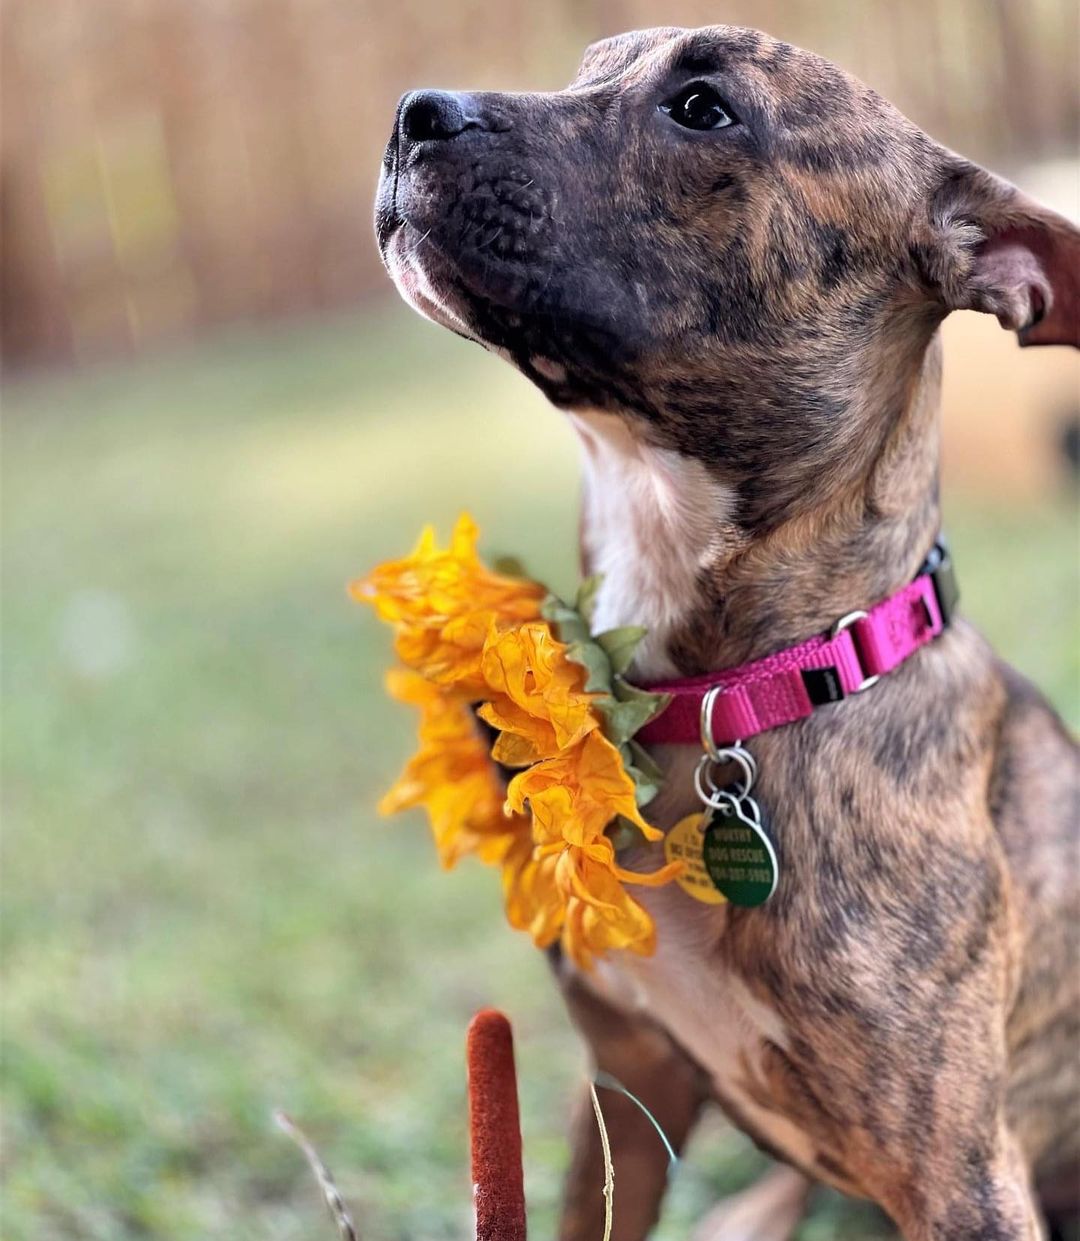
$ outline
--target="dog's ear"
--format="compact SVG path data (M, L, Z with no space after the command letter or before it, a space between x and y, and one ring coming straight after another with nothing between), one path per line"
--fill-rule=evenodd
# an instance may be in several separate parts
M972 309L996 315L1003 327L1017 331L1021 345L1069 344L1080 348L1080 230L1060 215L1034 201L1006 181L969 162L950 156L918 232L914 248L924 278L947 310Z

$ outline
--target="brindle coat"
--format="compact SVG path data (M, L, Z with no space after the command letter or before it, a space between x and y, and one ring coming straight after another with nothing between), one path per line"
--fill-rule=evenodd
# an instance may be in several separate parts
M690 674L735 664L799 641L894 591L914 574L938 531L939 323L954 308L991 311L1026 344L1079 343L1080 249L1077 230L1000 180L939 146L872 91L826 61L751 30L645 30L594 45L570 89L545 95L413 93L400 104L379 193L376 228L386 263L406 298L426 315L506 356L572 416L587 451L582 537L588 564L603 571L599 623L646 622L651 631L637 675ZM755 910L700 906L675 886L643 894L658 923L656 957L613 961L589 977L556 965L572 1011L599 1064L646 1101L678 1143L710 1097L767 1149L795 1167L703 1227L713 1241L789 1236L812 1180L876 1200L911 1241L1002 1241L1041 1236L1041 1216L1074 1207L1080 1139L1075 941L1079 753L1048 704L961 620L873 689L750 742L783 878L772 901ZM647 1121L617 1097L606 1100L616 1153L616 1241L642 1239L658 1214L666 1173ZM592 1241L603 1231L597 1141L587 1117L577 1127L561 1238ZM732 123L707 131L681 127L661 106L695 83L721 95ZM663 827L693 808L689 747L666 748L667 790L649 813ZM631 861L645 870L658 864L655 846Z

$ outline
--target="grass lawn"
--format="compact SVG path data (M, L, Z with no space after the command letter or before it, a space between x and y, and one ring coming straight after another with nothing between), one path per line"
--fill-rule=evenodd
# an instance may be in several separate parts
M557 416L504 364L395 308L382 315L215 341L155 361L12 384L5 393L3 978L5 1109L3 1235L7 1240L328 1241L335 1235L299 1153L271 1127L271 1109L284 1106L309 1132L334 1171L368 1241L436 1241L467 1236L471 1209L465 1145L463 1030L482 1004L501 1005L516 1022L533 1236L552 1236L568 1103L583 1062L539 954L504 925L495 876L474 865L443 876L418 819L378 820L373 803L411 746L411 718L381 696L389 635L344 595L348 578L405 549L428 519L446 529L461 506L470 506L486 532L486 550L521 553L537 575L566 586L575 574L575 445ZM1063 500L1032 510L957 498L947 508L968 613L1078 721L1074 523ZM747 1142L716 1122L703 1131L677 1175L663 1239L685 1238L689 1220L720 1193L746 1183L763 1163ZM873 1214L825 1194L800 1235L805 1241L888 1236Z

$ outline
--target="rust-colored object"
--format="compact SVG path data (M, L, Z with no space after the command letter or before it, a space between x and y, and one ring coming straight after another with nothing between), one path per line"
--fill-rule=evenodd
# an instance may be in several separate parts
M477 1241L526 1241L526 1225L521 1136L512 1031L508 1019L497 1010L481 1010L471 1021L467 1036L467 1068Z

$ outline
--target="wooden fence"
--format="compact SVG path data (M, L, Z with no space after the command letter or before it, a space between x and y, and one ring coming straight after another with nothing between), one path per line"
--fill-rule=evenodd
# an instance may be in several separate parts
M1076 150L1078 17L1074 0L537 0L117 0L6 0L2 52L3 126L0 173L3 354L8 361L84 358L126 350L234 320L303 313L351 303L384 286L371 236L371 203L378 161L398 94L416 85L552 88L570 78L582 45L600 35L635 26L722 20L757 25L833 57L875 85L933 133L976 158L1008 168L1022 160Z

